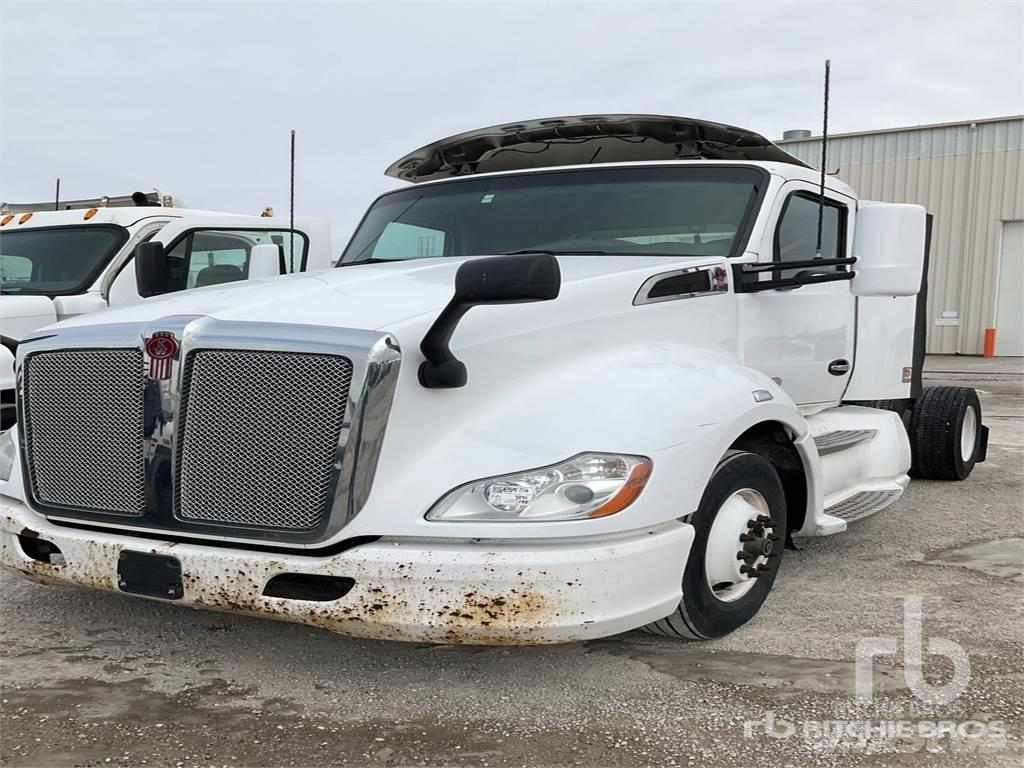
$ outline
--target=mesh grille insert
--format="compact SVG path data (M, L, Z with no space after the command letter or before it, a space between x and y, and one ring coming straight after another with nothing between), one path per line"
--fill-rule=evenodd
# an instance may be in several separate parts
M177 493L176 515L182 520L238 526L308 531L319 526L330 508L338 440L342 429L352 376L352 361L337 355L230 350L202 350L188 355L184 374L182 411L178 430Z
M31 484L35 497L43 504L137 516L145 512L143 441L143 401L144 383L142 353L137 350L66 350L33 354L26 358L24 373L25 437Z

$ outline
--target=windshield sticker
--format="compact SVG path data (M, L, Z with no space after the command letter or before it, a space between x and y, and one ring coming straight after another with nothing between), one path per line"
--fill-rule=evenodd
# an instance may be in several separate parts
M480 201L481 204L488 204L493 202L495 196L494 192L483 195Z

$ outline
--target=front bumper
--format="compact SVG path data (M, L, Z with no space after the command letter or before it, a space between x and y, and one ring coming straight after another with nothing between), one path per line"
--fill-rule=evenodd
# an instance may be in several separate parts
M0 564L36 581L118 591L118 562L122 550L175 557L181 565L182 596L172 602L197 607L251 614L308 624L352 636L424 642L483 644L540 644L591 639L633 629L671 614L680 600L682 573L694 535L693 527L677 522L625 535L521 541L383 539L326 557L261 552L154 540L55 526L13 499L0 496ZM355 584L344 596L330 601L269 597L262 593L270 579L283 573L352 578ZM25 538L46 540L61 550L48 563L27 554Z

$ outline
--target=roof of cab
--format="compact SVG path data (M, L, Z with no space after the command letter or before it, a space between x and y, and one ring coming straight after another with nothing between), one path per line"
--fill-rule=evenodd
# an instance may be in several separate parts
M741 160L788 163L805 168L809 166L759 134L737 127L684 117L631 114L612 114L548 118L493 126L459 134L431 143L399 159L386 170L386 175L415 183L471 174L584 164L698 159L711 160Z
M144 219L153 218L179 218L185 216L224 215L209 211L155 206L141 207L104 207L88 209L73 209L50 211L45 210L7 214L0 218L0 231L9 231L45 227L83 225L116 224L123 226L130 226Z

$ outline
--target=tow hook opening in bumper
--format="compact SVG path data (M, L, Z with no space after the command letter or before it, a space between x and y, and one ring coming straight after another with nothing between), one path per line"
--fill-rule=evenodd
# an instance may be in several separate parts
M355 585L354 578L300 573L283 573L272 577L264 588L262 594L267 597L324 602L336 600L346 595Z
M19 534L17 538L20 546L25 555L38 562L54 565L64 565L64 554L57 545L50 541L34 536Z

